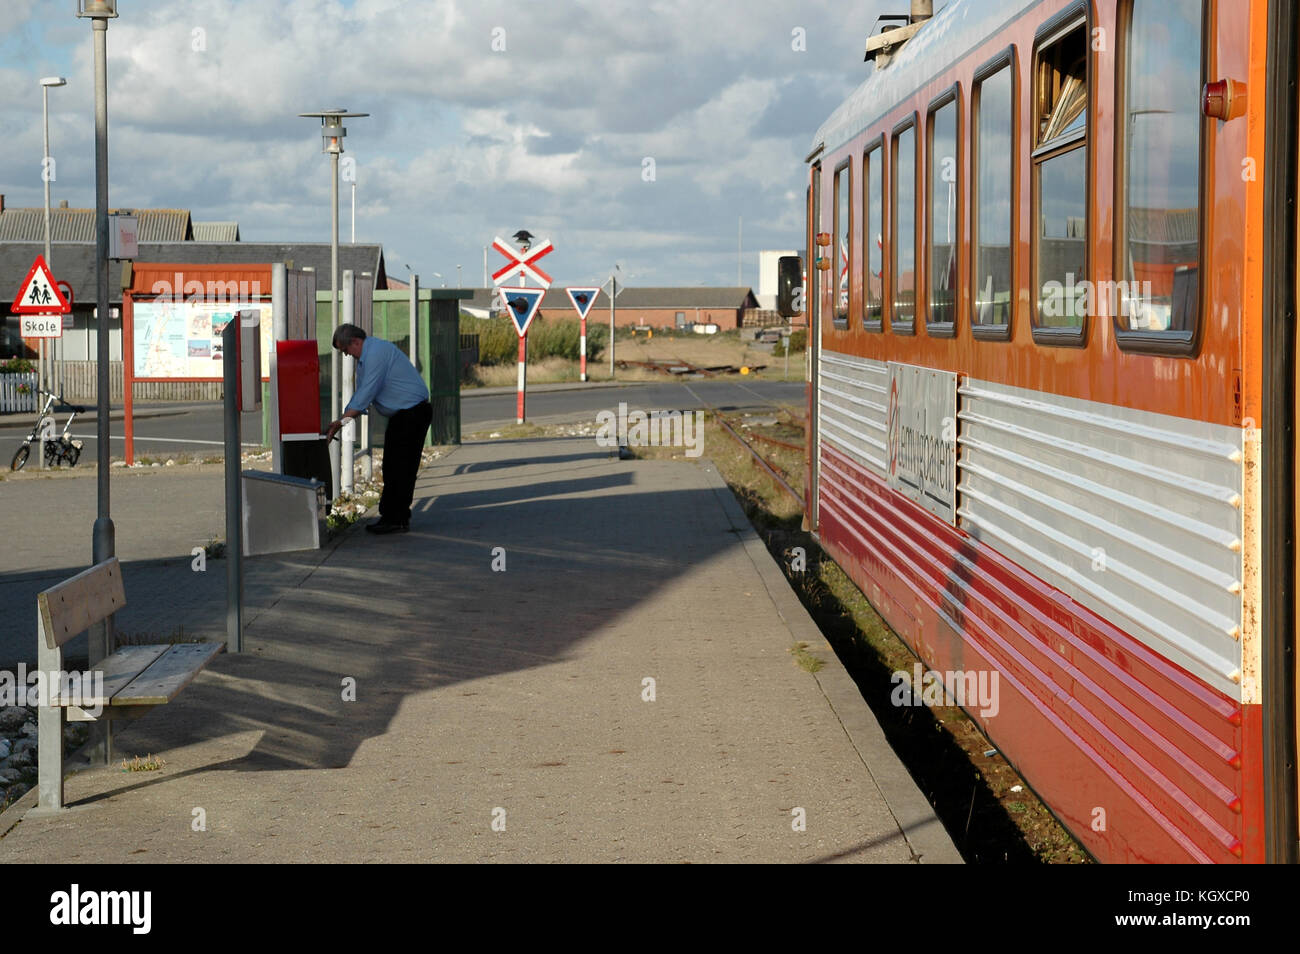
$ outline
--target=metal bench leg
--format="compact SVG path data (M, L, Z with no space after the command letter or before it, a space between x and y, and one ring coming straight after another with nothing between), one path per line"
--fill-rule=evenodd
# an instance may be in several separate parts
M111 722L107 718L88 724L89 732L85 752L91 765L109 765L112 760ZM91 671L113 651L115 615L110 615L101 622L89 627L89 662Z
M63 750L64 708L49 705L52 687L57 687L62 664L62 652L60 648L48 649L43 624L38 610L38 665L47 682L46 695L38 709L38 782L39 794L38 809L54 811L64 808Z

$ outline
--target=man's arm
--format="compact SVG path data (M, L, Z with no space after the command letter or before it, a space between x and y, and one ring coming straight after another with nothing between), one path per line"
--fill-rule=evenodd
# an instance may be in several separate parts
M363 412L349 409L343 413L340 419L333 422L327 427L326 436L327 441L332 440L338 431L343 427L345 420L358 418Z
M383 349L374 348L371 355L360 364L361 374L356 382L353 396L339 420L331 422L326 432L326 440L332 440L346 420L359 418L373 402L379 391L387 370L387 365L384 360L385 354Z
M391 357L387 350L380 347L372 347L371 353L361 365L361 373L355 383L353 396L346 406L348 411L355 417L364 412L377 397L389 368Z

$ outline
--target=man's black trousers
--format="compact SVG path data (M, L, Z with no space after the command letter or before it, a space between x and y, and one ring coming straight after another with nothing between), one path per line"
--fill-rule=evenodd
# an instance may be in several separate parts
M426 401L414 406L397 412L389 418L385 432L382 471L384 485L379 505L380 518L384 523L409 524L413 492L426 436L431 423L432 413L430 401Z

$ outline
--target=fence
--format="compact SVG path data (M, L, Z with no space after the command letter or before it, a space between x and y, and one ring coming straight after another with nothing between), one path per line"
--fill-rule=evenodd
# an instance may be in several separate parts
M36 391L39 378L34 371L14 374L0 374L0 413L35 413L38 408Z
M133 396L136 401L219 401L222 397L222 382L194 382L155 380L134 382ZM63 396L69 401L83 403L96 402L98 376L97 361L62 361ZM123 400L123 367L121 361L111 361L109 369L111 403Z
M460 367L462 371L479 362L480 353L479 348L479 334L459 333Z

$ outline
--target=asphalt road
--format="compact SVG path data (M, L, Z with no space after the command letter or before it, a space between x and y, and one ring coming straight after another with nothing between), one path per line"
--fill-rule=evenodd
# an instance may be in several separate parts
M619 403L647 410L692 410L709 405L725 410L763 407L773 403L803 406L804 383L788 382L695 379L690 381L669 380L616 387L530 392L527 399L527 418L534 423L591 419L601 410L617 410ZM135 455L153 457L182 454L220 457L223 443L222 407L218 404L142 405L134 427ZM473 391L462 393L462 432L468 434L515 422L516 394L477 394ZM0 422L0 455L5 465L33 425L32 416ZM95 421L79 419L73 422L72 435L84 441L82 460L94 460L97 450ZM245 445L261 444L260 414L244 414L242 430ZM114 419L110 426L113 456L121 457L124 450L124 424ZM60 430L66 416L57 416Z

